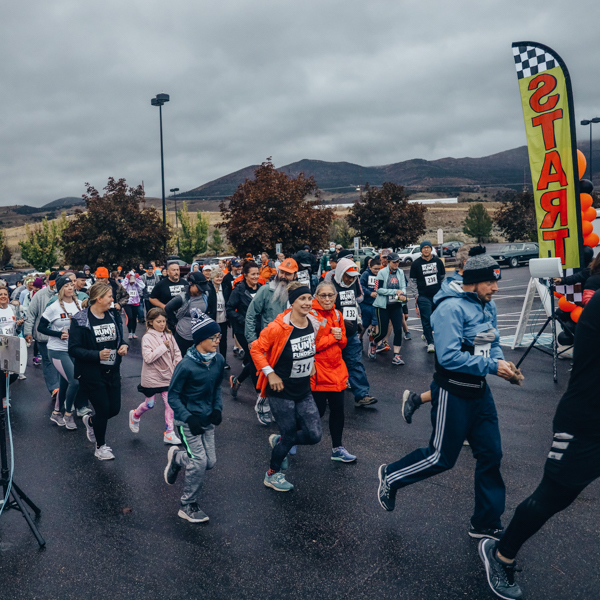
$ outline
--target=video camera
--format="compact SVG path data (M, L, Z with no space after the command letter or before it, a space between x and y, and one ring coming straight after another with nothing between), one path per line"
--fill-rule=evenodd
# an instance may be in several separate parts
M14 336L0 335L0 369L10 373L24 374L26 369L28 355L26 342L24 338Z

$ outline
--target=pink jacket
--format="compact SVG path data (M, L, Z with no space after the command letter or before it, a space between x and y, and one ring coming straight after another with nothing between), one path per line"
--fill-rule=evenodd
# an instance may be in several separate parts
M169 385L176 365L182 360L181 354L173 335L165 332L160 333L153 329L149 329L142 339L142 353L143 359L141 377L141 386L148 388L157 388L164 387ZM165 339L169 341L169 348L164 344Z

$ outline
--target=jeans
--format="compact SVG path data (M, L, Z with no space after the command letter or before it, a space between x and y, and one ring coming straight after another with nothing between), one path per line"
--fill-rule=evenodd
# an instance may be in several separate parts
M48 354L55 368L60 375L59 392L55 407L55 411L60 412L72 412L75 405L75 401L79 391L79 382L74 376L74 365L73 360L69 355L67 351L48 350Z
M215 426L211 425L206 428L204 434L197 436L192 435L188 425L179 421L175 421L176 426L186 450L176 452L173 459L176 465L185 469L185 479L183 493L180 501L182 505L190 504L196 502L204 480L205 472L213 468L216 463L215 440L214 441Z
M362 362L362 357L363 347L360 341L357 332L354 335L347 338L347 345L342 351L342 357L347 367L349 374L349 379L350 387L356 399L359 399L369 395L369 384L364 366Z
M52 362L48 354L47 342L38 342L38 348L42 358L42 368L44 380L49 393L52 394L54 390L59 388L60 382L59 374Z
M427 342L427 344L434 344L434 339L430 320L433 310L433 299L425 296L419 295L417 299L417 303L424 334Z

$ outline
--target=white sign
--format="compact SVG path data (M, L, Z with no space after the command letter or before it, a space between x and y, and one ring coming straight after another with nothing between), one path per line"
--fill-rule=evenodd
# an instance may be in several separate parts
M360 239L359 237L355 237L354 240L354 249L357 250L359 249L359 245Z
M438 244L443 244L443 228L442 230L441 228L437 230L437 240Z
M279 243L277 244L276 245L276 254L278 254L282 253L282 245L283 244Z

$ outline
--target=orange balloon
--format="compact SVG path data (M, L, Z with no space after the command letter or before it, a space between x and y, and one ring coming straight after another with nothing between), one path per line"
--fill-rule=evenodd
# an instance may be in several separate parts
M563 298L564 296L565 295L561 294L560 293L555 291L554 294L555 297L559 299Z
M563 296L564 297L561 297L558 303L559 308L565 312L570 312L576 309L577 307L576 305L570 302Z
M571 313L571 319L576 323L577 323L583 311L583 307L576 307Z
M590 221L582 220L582 230L583 236L584 238L591 234L593 231L593 226L591 222Z
M594 248L600 243L600 237L595 233L591 233L590 235L584 238L584 245Z
M582 179L585 173L587 165L587 162L585 157L583 153L579 150L577 150L578 163L578 167L579 179Z
M582 212L582 215L583 219L590 222L595 220L597 216L596 210L592 207L591 207L586 210Z
M591 195L586 193L581 193L580 196L581 210L584 211L591 207L593 204L593 199Z

